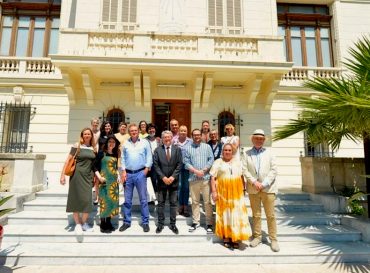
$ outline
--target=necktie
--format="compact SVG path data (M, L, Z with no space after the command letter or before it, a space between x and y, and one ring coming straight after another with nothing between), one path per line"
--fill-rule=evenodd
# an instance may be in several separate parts
M170 147L166 147L166 155L167 161L170 161L170 149L169 151Z

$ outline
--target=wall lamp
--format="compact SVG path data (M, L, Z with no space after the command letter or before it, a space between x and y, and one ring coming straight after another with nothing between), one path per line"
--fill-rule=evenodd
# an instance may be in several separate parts
M100 83L100 86L112 87L116 86L117 87L127 86L131 86L131 82L114 82L104 81Z
M177 83L179 84L173 83L159 83L158 82L157 87L169 87L180 88L184 88L186 85L186 83Z
M243 85L214 85L214 88L219 89L242 89L243 87Z

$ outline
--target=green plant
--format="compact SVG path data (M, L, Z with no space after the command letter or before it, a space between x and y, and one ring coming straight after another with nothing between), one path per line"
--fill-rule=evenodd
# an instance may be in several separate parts
M14 208L8 208L6 209L0 209L0 217L14 210ZM13 197L13 195L5 197L1 199L0 200L0 207Z
M364 215L365 211L365 209L362 204L362 202L368 194L364 193L365 192L360 191L358 187L351 187L345 186L341 191L337 192L335 192L343 196L348 197L347 201L347 205L350 209L352 214L357 215Z

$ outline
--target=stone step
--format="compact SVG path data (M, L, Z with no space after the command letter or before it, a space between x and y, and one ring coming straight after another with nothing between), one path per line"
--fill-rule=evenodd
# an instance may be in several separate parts
M310 195L307 193L278 193L277 195L277 199L280 200L292 200L290 201L296 200L294 201L310 200ZM36 194L36 198L39 199L66 199L68 194L67 192L57 192L47 191L43 191L41 192L37 192ZM122 195L122 192L120 192L120 195Z
M272 252L268 244L263 244L255 248L250 248L246 244L242 244L240 249L231 251L220 244L205 240L204 242L190 243L168 243L158 244L150 242L136 243L127 243L123 245L119 242L113 243L46 243L42 242L38 243L31 242L25 243L5 242L2 246L3 250L0 254L0 263L7 266L42 265L151 265L171 264L175 265L234 264L273 264L280 263L289 264L332 263L368 263L370 255L370 245L360 242L280 242L281 251L277 253Z
M182 223L177 223L179 231L179 235L175 235L167 226L159 235L155 233L156 226L154 222L150 222L151 231L145 234L137 222L133 222L131 227L124 232L115 231L110 234L101 233L98 225L93 225L93 231L84 233L84 242L91 243L115 243L119 242L128 243L132 243L136 242L141 243L147 242L158 243L168 243L173 242L182 243L210 241L219 242L220 240L214 235L207 234L204 228L204 225L194 232L191 233L188 231L190 224ZM327 226L319 225L312 225L308 226L298 225L296 226L278 226L278 233L279 241L283 242L310 241L325 241L329 242L334 241L341 241L352 242L361 240L361 233L351 228L347 228L340 225ZM74 226L45 225L41 226L31 225L10 225L5 228L5 234L3 242L75 242ZM267 230L267 225L262 225L263 230Z
M38 211L23 211L18 213L9 215L8 218L8 224L13 225L70 225L75 224L71 213L67 213L63 211L48 211L47 213ZM276 211L276 217L278 225L337 225L341 223L341 216L333 214L329 214L324 212L309 212L289 213ZM98 212L95 211L89 215L89 223L97 222L99 218ZM187 218L178 214L177 219L178 222L185 222L191 225L191 217ZM155 210L151 208L150 213L150 221L155 222L157 218L157 214ZM132 221L137 221L141 218L139 212L133 212L132 217ZM167 223L169 220L169 212L165 210ZM262 217L263 221L266 221L265 216L263 212ZM249 216L251 221L251 211L248 209ZM203 215L201 215L201 222L203 223L204 219ZM122 222L122 217L119 215L119 221ZM114 220L118 222L118 219Z
M306 201L302 201L298 202L290 200L277 200L275 205L276 211L297 212L302 212L313 211L318 212L323 211L323 205L319 204L313 202L308 200ZM49 210L58 211L65 211L66 205L66 200L58 199L36 199L31 201L24 204L24 211L45 211ZM140 205L134 205L132 210L140 210ZM246 205L250 210L250 205L249 200L246 200ZM98 206L94 208L96 210ZM166 206L169 204L167 202ZM119 203L122 204L122 201Z

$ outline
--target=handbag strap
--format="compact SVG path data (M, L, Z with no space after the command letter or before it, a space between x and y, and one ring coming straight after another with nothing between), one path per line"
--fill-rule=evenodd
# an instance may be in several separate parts
M77 158L76 157L80 152L80 142L79 144L74 155L73 154L73 158Z

